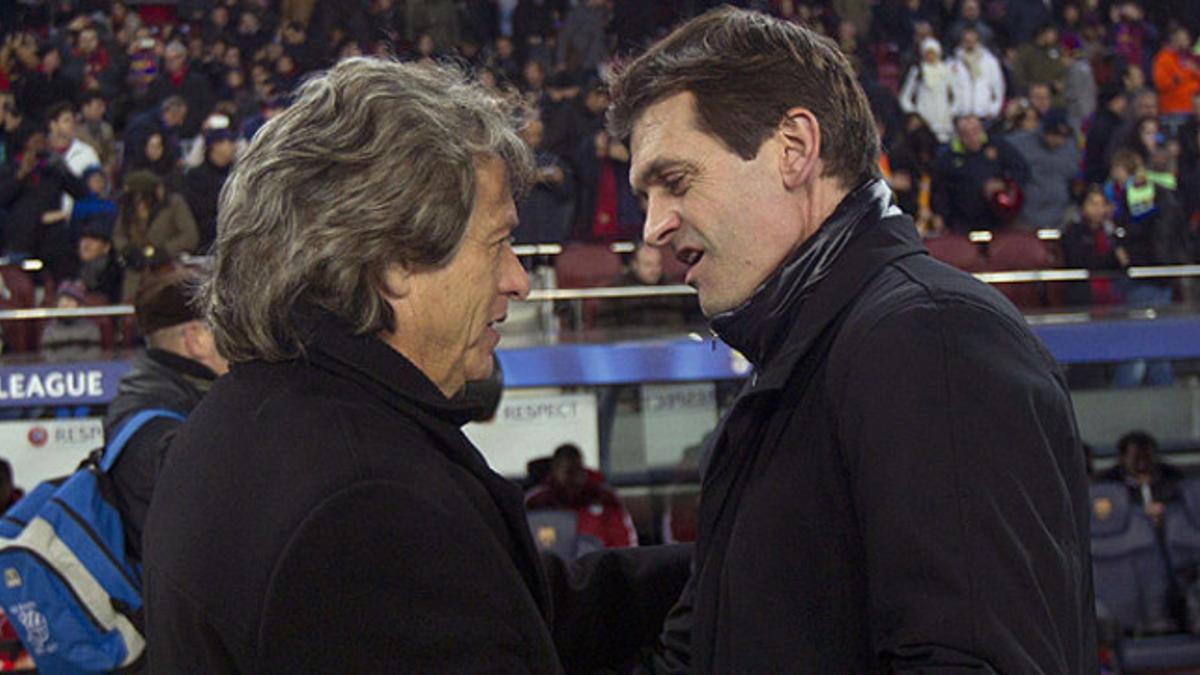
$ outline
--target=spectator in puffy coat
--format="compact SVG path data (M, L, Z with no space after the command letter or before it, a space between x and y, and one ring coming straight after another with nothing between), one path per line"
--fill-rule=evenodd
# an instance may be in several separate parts
M900 94L900 104L904 112L916 112L922 116L942 143L949 142L954 133L955 87L955 73L942 58L941 46L934 38L926 38L921 44L922 62L910 69Z
M530 512L545 509L564 509L573 511L578 515L577 535L599 539L606 549L638 545L636 529L614 491L605 484L601 473L585 469L580 449L576 445L566 444L556 449L552 460L550 473L539 486L532 489L526 496L526 507Z
M155 175L137 170L126 177L126 192L122 199L120 213L114 233L113 244L127 266L122 297L131 301L136 295L143 270L164 265L186 253L193 253L200 240L195 220L184 199L176 193L169 191Z
M954 95L956 114L972 114L984 119L992 119L1000 114L1005 98L1005 86L1003 70L999 61L981 42L979 31L973 27L963 29L962 38L952 63L952 69L955 75L954 84Z

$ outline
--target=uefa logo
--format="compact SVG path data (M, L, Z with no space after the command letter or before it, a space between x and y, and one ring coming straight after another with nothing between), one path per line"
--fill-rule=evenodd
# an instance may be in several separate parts
M31 445L38 448L45 446L49 439L49 433L44 427L38 426L33 426L28 433L28 440Z

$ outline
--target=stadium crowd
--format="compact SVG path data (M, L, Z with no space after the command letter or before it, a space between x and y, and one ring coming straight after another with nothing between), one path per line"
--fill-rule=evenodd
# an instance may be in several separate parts
M628 185L629 148L604 131L607 73L669 27L715 2L652 3L617 0L367 0L350 6L312 0L183 0L177 3L137 3L119 0L23 0L0 8L3 45L0 55L0 232L9 262L35 257L46 262L46 279L80 281L92 301L131 301L140 273L184 254L204 254L215 237L217 196L236 155L263 122L288 103L288 95L304 76L350 54L377 54L418 61L457 62L488 85L525 99L530 112L523 139L537 152L538 181L520 203L520 242L638 239L643 215ZM900 203L927 236L981 229L1061 230L1063 264L1098 269L1195 261L1200 221L1200 43L1194 41L1198 19L1185 2L982 0L749 0L744 3L820 31L836 42L858 70L884 138L883 170ZM1120 299L1125 290L1095 284L1075 300L1101 302ZM1161 297L1164 286L1131 294Z

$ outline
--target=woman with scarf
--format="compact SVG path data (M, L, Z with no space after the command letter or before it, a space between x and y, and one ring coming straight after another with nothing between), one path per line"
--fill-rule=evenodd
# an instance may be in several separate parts
M941 47L935 38L927 38L921 42L922 62L909 70L900 95L900 103L904 112L917 112L926 121L941 143L948 143L954 134L953 121L955 104L953 71L943 59Z
M126 175L125 193L121 200L118 219L113 237L113 244L126 266L123 296L129 302L136 295L143 271L165 266L184 253L191 253L199 243L199 232L194 218L183 197L167 188L159 178L149 171L139 170Z

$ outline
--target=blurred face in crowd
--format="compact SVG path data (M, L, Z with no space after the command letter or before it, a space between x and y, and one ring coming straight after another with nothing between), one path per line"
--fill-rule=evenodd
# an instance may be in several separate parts
M41 58L41 68L44 73L50 74L56 71L61 66L61 57L59 54L57 49L51 49Z
M958 118L955 123L958 134L964 148L969 152L977 152L983 147L985 140L985 133L981 122L978 117L971 115L966 115Z
M183 104L165 109L163 115L165 123L170 127L176 127L182 124L187 114L187 106Z
M410 360L449 398L459 391L467 381L484 379L490 376L494 367L493 354L500 337L494 326L506 318L509 300L525 297L529 291L529 279L511 247L511 234L518 221L505 165L496 157L475 161L476 182L474 203L464 235L450 261L438 268L405 269L395 264L385 274L385 292L395 312L395 330L380 337Z
M426 33L422 33L418 38L416 48L418 55L425 57L434 55L434 42L432 37Z
M1127 91L1135 91L1140 89L1145 86L1145 76L1140 66L1135 64L1127 67L1123 75L1123 83Z
M936 64L940 59L940 51L931 47L923 50L923 58L925 63L930 64Z
M218 167L225 167L230 165L234 160L236 153L236 145L232 139L222 139L214 142L208 148L210 162Z
M151 162L157 162L163 157L164 151L164 143L161 134L154 133L147 138L144 149L145 156Z
M99 122L103 120L106 112L106 102L101 98L93 98L83 105L81 109L81 113L84 120L88 122Z
M662 254L658 249L644 245L639 245L631 262L631 269L639 282L646 285L654 285L659 283L663 277Z
M238 32L244 35L253 34L259 30L259 22L257 16L252 12L247 11L242 13L239 18L238 28Z
M1157 121L1154 119L1146 119L1139 124L1138 131L1139 140L1148 151L1158 147L1159 143L1159 130Z
M514 47L512 41L506 37L498 37L495 43L497 56L503 59L507 59L513 57Z
M78 254L81 262L85 264L91 262L107 257L112 247L112 243L100 238L85 235L80 237L78 248Z
M1049 86L1044 84L1038 84L1030 85L1028 98L1031 106L1041 115L1045 115L1051 108L1053 101L1051 91Z
M523 75L530 88L539 89L544 85L545 74L543 68L539 62L535 60L531 60L525 64L523 71Z
M569 456L556 459L552 464L551 471L551 479L561 495L571 501L583 491L587 481L587 473L580 457Z
M89 191L94 194L104 196L106 184L103 174L99 172L95 172L90 174L87 181L87 186Z
M1121 450L1120 461L1127 475L1147 484L1152 480L1156 463L1154 448L1140 443L1129 443Z
M754 158L745 160L698 126L693 93L685 92L667 97L647 107L633 126L631 184L646 210L643 240L688 265L685 282L697 289L703 314L710 317L740 306L801 242L811 234L797 214L797 192L806 188L790 171L797 156L781 129L763 142Z
M221 5L219 5L210 12L210 21L214 27L219 30L223 30L229 25L229 12L227 8Z
M964 50L971 52L975 50L979 44L979 37L978 32L972 29L969 29L962 32L960 44Z
M69 110L64 110L56 117L49 122L49 130L52 136L61 142L68 142L75 138L75 119L73 111Z
M85 55L90 55L96 52L99 46L99 39L96 30L92 28L87 28L80 32L78 42L78 46L81 52Z
M1049 27L1038 34L1037 41L1038 46L1045 48L1049 48L1055 46L1058 41L1058 33L1056 28Z
M536 149L540 147L543 141L544 135L544 125L538 118L532 118L521 128L520 135L522 139L530 149Z
M241 69L241 57L240 50L237 46L230 45L227 48L222 58L222 64L229 69Z
M1191 46L1191 40L1187 28L1180 27L1171 33L1171 46L1176 50L1182 52L1188 51Z
M1094 229L1102 225L1108 217L1109 207L1108 203L1102 192L1098 191L1092 191L1087 194L1081 208L1081 214L1085 223Z
M585 99L585 105L589 112L594 115L599 115L604 113L607 109L610 103L610 98L607 92L602 89L594 89L589 91Z
M168 73L177 74L183 71L187 63L187 50L180 48L169 48L164 55L164 67Z

